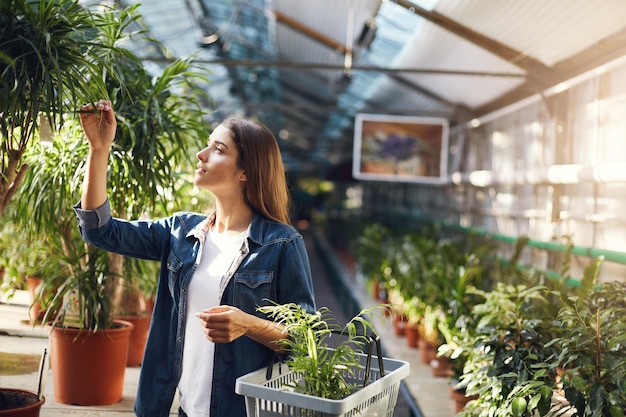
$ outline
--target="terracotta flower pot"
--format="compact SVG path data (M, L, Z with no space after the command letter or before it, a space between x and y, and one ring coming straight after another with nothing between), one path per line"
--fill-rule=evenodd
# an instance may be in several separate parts
M371 282L371 290L372 296L374 300L379 300L380 294L380 288L379 281L377 280L375 280Z
M53 327L50 336L50 356L54 388L55 401L59 403L84 406L113 404L121 400L123 392L125 369L128 355L129 339L133 327L132 323L116 320L115 328L95 332L83 330Z
M452 367L452 363L448 357L443 356L437 357L431 360L430 364L433 377L446 377L450 376L451 371Z
M149 313L138 316L130 316L120 317L119 319L133 324L133 329L130 335L128 356L126 365L129 367L137 367L141 365L143 358L146 343L150 324L152 315Z
M28 312L30 323L34 324L44 316L42 311L41 304L36 300L38 288L42 281L42 278L38 277L30 276L26 276L26 282L29 295L29 299L30 303Z
M478 395L466 396L465 390L454 389L454 388L450 387L450 396L455 402L455 410L457 414L461 412L464 408L466 404L470 401L478 398Z
M396 336L401 336L399 337L405 336L408 319L408 317L404 314L398 313L394 313L393 316L393 320L394 332Z
M45 397L39 399L36 393L29 391L17 389L1 388L0 391L0 416L7 417L38 417L42 406L45 402Z
M423 364L429 364L436 356L437 351L435 345L431 342L425 339L420 338L418 342L418 346L420 350L420 357Z
M407 347L416 348L418 347L419 335L419 330L417 326L415 325L407 325L405 329L405 332Z

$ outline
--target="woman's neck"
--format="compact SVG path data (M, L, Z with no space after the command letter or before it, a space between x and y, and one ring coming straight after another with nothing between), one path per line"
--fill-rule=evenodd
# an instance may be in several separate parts
M212 226L212 231L218 233L239 233L247 229L253 217L253 211L247 204L243 203L227 207L216 201L216 213L215 220Z

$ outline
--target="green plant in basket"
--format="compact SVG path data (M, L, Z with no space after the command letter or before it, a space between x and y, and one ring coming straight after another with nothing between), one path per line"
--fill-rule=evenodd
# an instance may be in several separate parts
M356 353L371 342L368 335L376 334L371 321L365 317L378 307L364 310L348 322L345 326L341 326L327 308L322 307L315 313L309 313L297 304L292 303L280 305L276 304L259 307L258 311L265 314L283 327L290 337L276 342L289 353L285 362L291 370L302 376L294 384L284 384L296 392L317 397L336 400L342 399L353 393L357 386L350 381L362 366Z

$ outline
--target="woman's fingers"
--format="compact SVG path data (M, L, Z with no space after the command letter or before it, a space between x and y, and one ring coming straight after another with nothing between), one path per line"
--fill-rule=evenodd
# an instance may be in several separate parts
M111 108L111 102L107 100L102 99L97 102L84 104L80 106L78 113L82 115L87 115L96 114L96 111L109 111Z
M240 322L241 318L238 309L230 306L217 306L195 314L200 319L203 332L209 340L218 343L223 343L232 341L245 334L245 325Z
M78 111L81 125L86 136L93 150L94 149L103 149L108 151L111 144L115 138L116 129L117 125L114 112L110 101L102 99L97 102L82 105Z

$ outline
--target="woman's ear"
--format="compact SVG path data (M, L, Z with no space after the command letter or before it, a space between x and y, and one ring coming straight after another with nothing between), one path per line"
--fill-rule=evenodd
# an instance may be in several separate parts
M245 171L241 173L240 177L240 181L242 182L246 182L247 180L246 174Z

